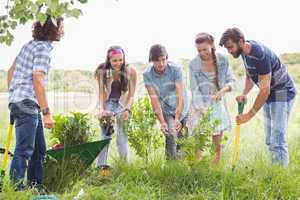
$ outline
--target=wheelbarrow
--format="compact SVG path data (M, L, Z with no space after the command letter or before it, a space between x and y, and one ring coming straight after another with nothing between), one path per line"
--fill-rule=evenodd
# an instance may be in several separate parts
M85 169L89 167L95 159L97 156L102 150L109 142L112 139L106 139L100 141L90 142L82 144L54 149L50 149L46 151L46 154L53 158L59 162L63 160L66 157L75 155L81 160L83 164ZM0 148L0 154L4 154L3 158L1 162L0 175L0 192L2 191L3 181L6 173L6 169L8 161L9 156L13 157L13 153L10 152L9 149L12 138L14 121L12 116L10 116L10 123L6 140L4 148Z
M64 147L59 147L61 148L47 150L46 154L50 156L58 161L62 160L66 157L71 157L69 156L75 155L79 157L79 158L83 163L86 169L87 168L93 163L97 156L102 150L110 141L112 139L103 139L105 140L96 141L72 146Z

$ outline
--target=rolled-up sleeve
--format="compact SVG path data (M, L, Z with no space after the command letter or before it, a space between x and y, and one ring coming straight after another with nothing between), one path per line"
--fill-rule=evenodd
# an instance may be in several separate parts
M225 61L225 66L226 70L225 77L225 86L228 85L226 86L230 86L231 90L235 90L236 88L236 81L234 76L232 72L231 71L228 60L226 57L224 57Z
M46 74L47 74L50 67L50 53L48 49L42 46L37 48L36 49L34 53L33 62L33 71L40 71L45 73Z
M202 104L203 105L201 93L199 89L200 86L199 85L197 82L196 75L193 70L193 64L192 61L189 65L189 70L190 88L192 96L192 105L195 109L199 109L202 108Z

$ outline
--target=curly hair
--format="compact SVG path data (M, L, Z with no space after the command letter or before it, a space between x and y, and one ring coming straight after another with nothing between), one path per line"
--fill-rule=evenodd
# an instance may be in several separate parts
M55 19L48 15L46 20L44 24L43 25L38 21L33 24L33 31L32 36L35 40L44 41L55 41L58 37L59 33L59 29L63 21L63 18L61 17Z

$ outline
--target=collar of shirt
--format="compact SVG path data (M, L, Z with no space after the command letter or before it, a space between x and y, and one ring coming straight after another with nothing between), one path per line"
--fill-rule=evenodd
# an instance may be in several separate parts
M164 75L168 74L169 70L169 64L167 64L165 70L162 74L158 74L155 70L154 64L152 67L152 73L155 75L153 76L159 77L166 76Z
M47 41L46 40L47 49L48 47L49 51L52 51L53 50L53 46L51 42Z

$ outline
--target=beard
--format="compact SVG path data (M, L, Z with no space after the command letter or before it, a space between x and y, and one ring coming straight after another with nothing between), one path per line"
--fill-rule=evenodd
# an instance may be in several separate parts
M243 51L241 47L238 47L237 51L231 55L235 58L238 58L242 53Z

